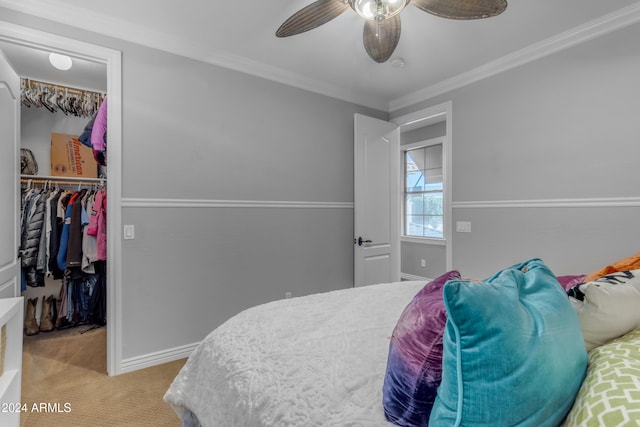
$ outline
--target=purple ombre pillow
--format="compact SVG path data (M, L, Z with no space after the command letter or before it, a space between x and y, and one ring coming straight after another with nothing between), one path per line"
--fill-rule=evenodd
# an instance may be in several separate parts
M574 287L574 286L582 284L587 276L585 275L567 275L563 276L557 276L556 278L565 291L567 291Z
M443 298L443 287L448 280L461 279L460 272L453 270L426 284L414 297L402 313L395 327L390 341L386 372L383 388L383 404L386 418L392 423L402 426L427 426L442 375L443 335L447 319Z

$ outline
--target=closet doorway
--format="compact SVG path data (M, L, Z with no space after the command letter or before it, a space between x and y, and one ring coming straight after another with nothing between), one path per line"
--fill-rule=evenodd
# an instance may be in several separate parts
M108 136L108 164L101 172L104 179L88 180L81 178L77 181L78 189L94 190L106 185L105 194L109 201L107 208L107 259L105 275L106 279L106 368L109 375L120 374L120 352L121 333L119 301L120 272L119 265L120 244L119 240L121 184L121 60L119 52L0 21L0 48L15 69L19 77L37 81L63 89L83 89L109 95ZM33 185L67 187L75 187L76 180L54 177L50 169L50 159L49 155L51 135L43 141L41 136L37 137L40 141L35 145L29 138L35 135L46 133L46 129L52 122L57 127L49 133L81 134L90 117L71 117L70 111L43 111L51 108L33 106L21 108L22 148L30 148L38 161L38 175L43 176L38 183L34 176L30 182L27 176L19 180L23 186ZM70 56L77 66L84 64L90 72L74 81L64 77L63 72L48 78L43 69L31 68L39 66L29 62L20 62L32 54L48 56L51 52ZM56 281L50 286L47 282L44 287L35 287L22 293L26 300L36 296L42 305L44 295L53 295L58 299L62 282Z

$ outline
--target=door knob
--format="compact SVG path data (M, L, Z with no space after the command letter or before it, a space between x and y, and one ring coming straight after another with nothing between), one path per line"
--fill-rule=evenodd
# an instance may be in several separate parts
M357 243L359 247L360 246L363 246L363 244L368 244L373 242L370 240L365 240L360 236L359 238L358 236L357 242L355 238L354 240L354 244Z

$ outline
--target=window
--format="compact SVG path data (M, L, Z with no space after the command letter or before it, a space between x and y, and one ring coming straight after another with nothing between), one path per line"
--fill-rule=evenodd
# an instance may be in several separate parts
M403 235L413 237L444 239L443 176L443 142L438 138L436 143L430 144L426 142L403 147L404 178L403 225Z

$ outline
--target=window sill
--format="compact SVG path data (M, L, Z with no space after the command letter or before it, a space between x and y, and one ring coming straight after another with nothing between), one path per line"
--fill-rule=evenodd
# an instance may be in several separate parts
M445 239L425 238L419 237L405 236L401 236L400 240L403 242L417 243L418 244L433 245L446 246L447 243Z

